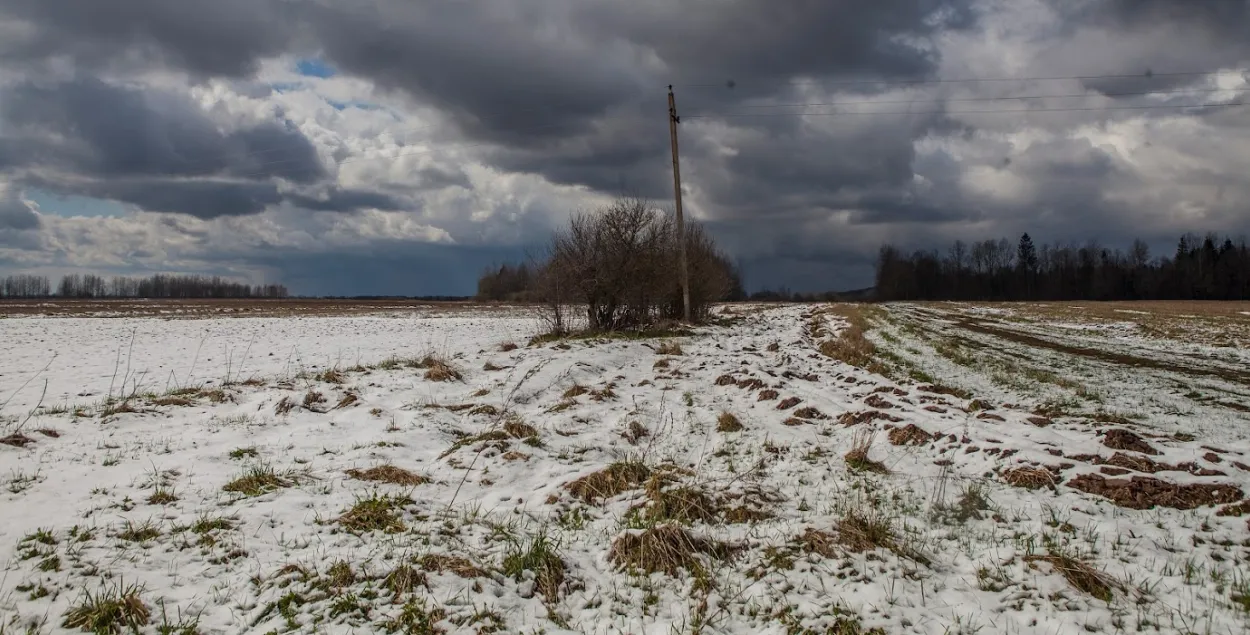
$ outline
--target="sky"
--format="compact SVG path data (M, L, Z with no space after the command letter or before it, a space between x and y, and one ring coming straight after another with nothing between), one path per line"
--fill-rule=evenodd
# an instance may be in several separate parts
M1141 237L1164 255L1183 231L1250 234L1250 105L1250 10L1250 0L579 0L217 0L209 3L186 0L7 0L0 4L0 273L204 273L260 283L279 282L304 295L470 295L483 268L534 254L574 213L592 211L618 195L641 195L671 209L673 195L666 86L673 85L678 106L684 208L743 269L748 289L847 290L871 285L875 253L884 241L908 248L942 248L951 241L1032 235L1037 242L1094 240L1117 247Z

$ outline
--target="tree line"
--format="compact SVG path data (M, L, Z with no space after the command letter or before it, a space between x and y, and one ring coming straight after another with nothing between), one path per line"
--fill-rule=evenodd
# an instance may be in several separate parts
M1037 247L1026 232L1014 244L1005 238L968 243L957 240L943 253L931 249L907 253L892 245L882 246L877 258L875 296L877 300L983 300L987 301L1038 300L1250 300L1250 251L1244 239L1188 233L1180 237L1173 254L1152 257L1147 243L1136 239L1126 251L1105 247L1094 241L1083 244L1045 244Z
M0 297L18 299L55 297L82 299L102 298L213 299L284 298L289 296L286 287L278 284L250 285L233 281L216 276L156 274L145 278L135 278L119 276L108 278L93 274L71 274L63 276L54 289L48 277L26 274L16 274L0 279Z

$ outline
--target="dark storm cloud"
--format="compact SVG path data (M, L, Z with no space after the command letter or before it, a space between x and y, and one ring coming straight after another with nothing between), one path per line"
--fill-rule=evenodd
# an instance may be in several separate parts
M5 125L0 136L0 143L23 150L23 156L13 151L0 153L11 167L20 155L27 165L43 165L85 176L101 178L148 176L174 177L220 175L248 178L284 177L299 182L313 181L324 173L314 148L298 130L270 122L225 132L186 96L163 91L118 86L88 77L46 85L24 82L0 91L0 117Z
M0 192L0 230L19 230L34 229L40 226L39 217L20 200L13 196Z
M181 0L109 0L105 2L74 0L7 0L0 4L0 19L6 18L27 27L24 36L0 42L0 57L10 64L35 63L54 58L70 58L78 68L95 69L111 66L147 66L158 64L200 75L244 76L253 72L259 59L285 51L293 31L292 11L301 4L268 0L215 0L208 2Z
M306 194L290 194L285 198L291 204L304 209L319 211L342 211L371 208L383 210L395 210L404 208L405 204L398 199L384 193L359 190L345 190L337 188L321 196Z
M205 219L256 214L283 199L273 183L211 181L203 180L170 180L135 178L98 181L79 186L80 193L93 197L121 201L135 205L147 211L185 214Z

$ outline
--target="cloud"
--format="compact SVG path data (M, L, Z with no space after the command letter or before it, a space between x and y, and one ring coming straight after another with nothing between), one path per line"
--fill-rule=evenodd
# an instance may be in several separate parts
M65 219L0 200L0 231L26 236L2 255L10 261L149 268L164 259L184 267L290 276L309 292L343 292L367 279L371 291L471 288L479 264L538 244L569 215L623 191L668 203L673 194L665 88L674 83L682 122L679 127L684 207L747 266L750 284L812 289L867 284L875 251L884 240L915 249L1030 231L1039 240L1096 238L1112 244L1184 231L1240 230L1249 201L1250 130L1241 107L1104 109L1239 103L1250 85L1240 71L1250 63L1250 10L1244 2L1168 0L691 0L538 0L522 3L468 0L451 4L408 0L227 0L188 7L164 0L117 0L104 9L70 0L11 0L0 5L0 175L15 193L23 188L125 202L132 211L126 218ZM1052 78L968 83L965 78Z
M0 233L9 230L26 230L35 229L40 226L39 216L20 198L14 190L0 182Z

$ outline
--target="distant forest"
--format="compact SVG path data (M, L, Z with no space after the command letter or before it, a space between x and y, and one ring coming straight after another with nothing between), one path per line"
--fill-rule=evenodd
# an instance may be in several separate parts
M19 274L0 279L0 298L25 299L56 297L80 299L105 298L159 298L182 299L205 298L239 299L258 298L284 298L289 295L284 285L249 285L220 278L195 275L172 275L158 274L144 278L115 277L107 278L91 274L73 274L62 277L54 290L49 277Z
M1026 233L1014 244L1005 239L966 243L957 240L944 254L934 251L917 251L909 255L889 244L880 248L876 270L875 298L879 300L1231 300L1250 300L1250 250L1243 239L1236 241L1211 234L1201 237L1191 233L1180 237L1174 254L1152 258L1146 243L1136 239L1127 252L1090 243L1083 246L1052 244L1036 246Z

